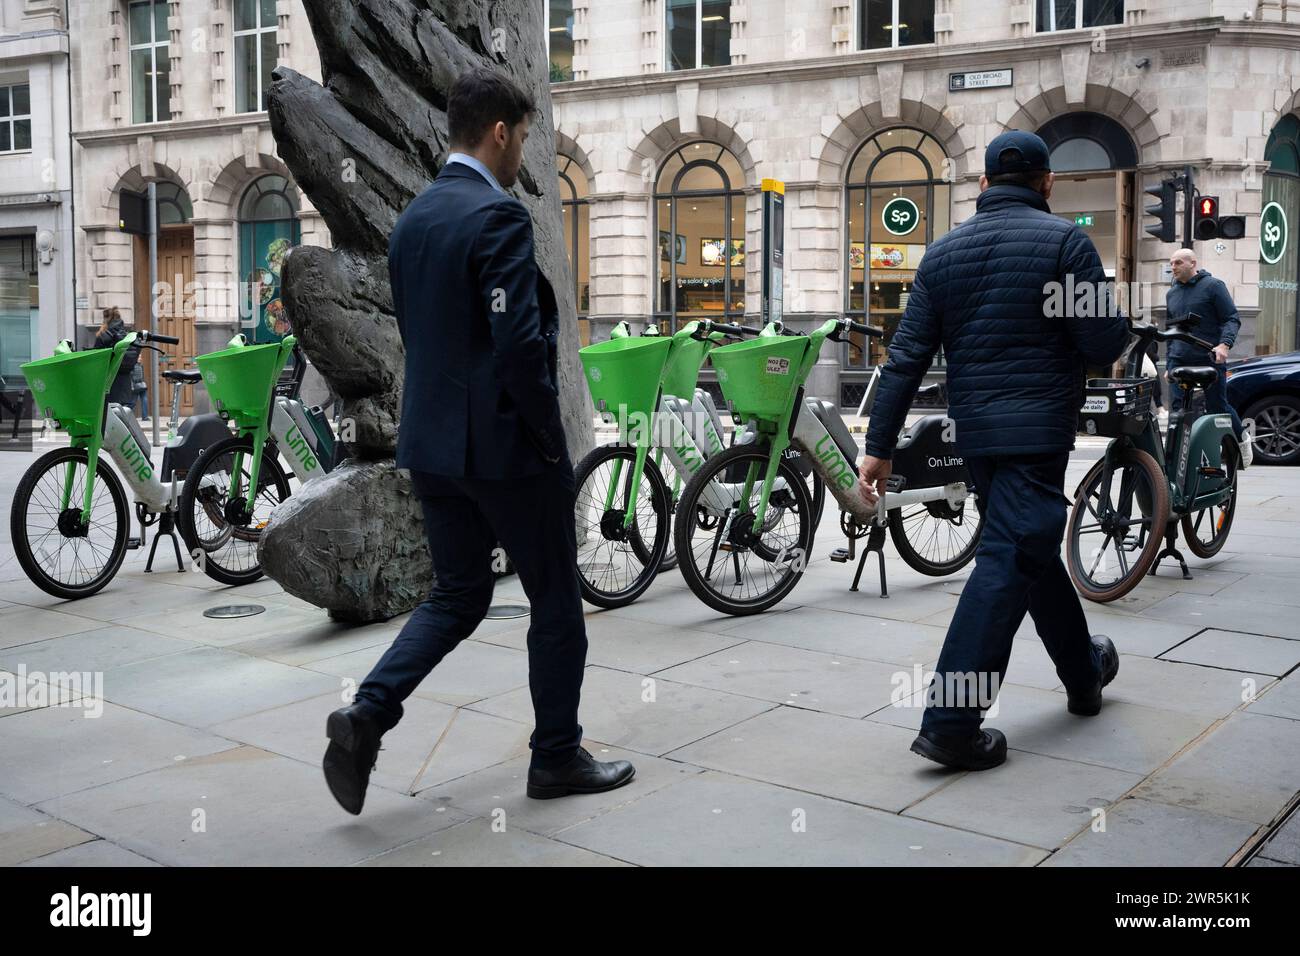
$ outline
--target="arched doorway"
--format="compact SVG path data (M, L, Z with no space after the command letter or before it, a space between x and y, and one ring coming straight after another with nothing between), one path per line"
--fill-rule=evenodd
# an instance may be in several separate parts
M151 321L156 321L156 331L180 339L178 345L160 345L166 356L146 350L141 356L147 383L152 381L152 362L161 361L161 369L190 367L197 352L194 300L194 231L191 223L193 212L191 200L183 186L171 181L155 182L156 214L158 226L157 253L157 289L151 290L149 284L149 245L147 236L133 236L134 313L136 327L151 328ZM158 394L148 394L149 410L169 414L174 385L160 376ZM184 389L182 393L181 415L190 415L193 410L193 389Z
M1300 276L1300 249L1292 233L1300 219L1300 119L1293 112L1280 119L1270 134L1265 148L1265 159L1270 165L1263 178L1261 195L1259 313L1256 328L1256 354L1273 354L1295 350L1300 339L1300 299L1297 295L1297 281Z
M655 191L657 249L655 254L656 318L665 332L678 330L680 324L702 318L724 321L737 321L744 315L745 229L744 175L740 165L732 153L716 142L694 142L674 150L661 166Z
M885 361L887 348L905 308L915 273L928 245L950 229L950 184L942 178L947 158L942 146L929 134L908 127L879 131L860 146L850 162L846 178L846 239L844 251L847 281L846 315L883 329L886 338L866 340L853 334L841 352L844 370L862 372ZM865 375L845 376L841 402L853 405L861 396Z
M1139 158L1132 137L1115 121L1098 113L1078 112L1054 118L1037 131L1050 149L1052 169L1057 175L1049 205L1054 213L1080 226L1092 239L1097 248L1107 275L1123 285L1132 281L1135 245L1135 169Z
M281 268L288 250L300 242L300 225L297 218L299 203L296 189L282 176L268 173L253 181L246 189L240 201L238 213L241 289L241 325L250 342L277 341L290 331L280 295Z
M587 176L580 165L570 157L558 154L557 165L562 212L562 221L573 286L581 346L590 345L590 325L588 320L590 297L590 202Z

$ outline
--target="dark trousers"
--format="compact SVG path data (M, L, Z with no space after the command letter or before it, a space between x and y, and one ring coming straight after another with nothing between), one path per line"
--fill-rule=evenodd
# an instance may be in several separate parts
M587 646L576 561L575 488L572 466L567 459L537 475L504 480L457 479L412 473L413 485L421 503L436 580L429 597L416 608L394 642L361 685L355 698L376 708L376 717L385 732L401 720L403 702L445 655L473 633L488 610L494 592L493 550L499 542L516 568L532 609L527 638L530 686L536 726L530 742L533 767L555 767L571 759L582 739L578 710Z
M1015 634L1028 611L1066 689L1083 694L1096 685L1100 672L1081 604L1060 554L1068 507L1063 491L1068 452L1026 456L966 457L966 462L977 492L977 503L984 521L975 567L963 590L941 652L921 728L935 733L968 736L977 730L991 698L978 698L962 689L996 692L1005 676ZM944 692L950 687L960 691L956 696Z
M1228 403L1226 389L1226 363L1215 364L1218 371L1218 377L1215 383L1205 389L1206 411L1210 413L1227 414L1231 416L1234 434L1239 440L1242 433L1242 423L1237 411ZM1181 410L1184 406L1184 399L1188 392L1170 381L1171 402L1170 407L1171 412ZM1189 359L1181 359L1170 356L1167 360L1167 372L1182 366L1193 365L1209 365L1212 361L1201 362Z

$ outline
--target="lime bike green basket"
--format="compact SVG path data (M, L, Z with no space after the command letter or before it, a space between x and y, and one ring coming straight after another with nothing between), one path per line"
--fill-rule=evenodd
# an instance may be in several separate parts
M56 355L26 363L20 366L31 390L35 405L48 417L58 421L65 429L73 422L93 427L100 422L108 386L107 378L113 357L113 349L103 348Z
M690 401L694 394L700 369L704 363L710 343L692 338L677 341L668 358L667 367L663 381L663 393Z
M714 349L709 356L718 374L718 380L728 404L741 417L777 421L791 406L799 381L799 370L809 344L807 336L780 336L751 339Z
M622 420L627 416L649 416L653 413L672 340L669 336L615 338L579 349L585 378L597 410L615 414Z
M211 398L216 406L239 424L253 427L266 421L274 386L292 348L292 338L281 342L258 345L235 346L220 351L197 356L195 360Z

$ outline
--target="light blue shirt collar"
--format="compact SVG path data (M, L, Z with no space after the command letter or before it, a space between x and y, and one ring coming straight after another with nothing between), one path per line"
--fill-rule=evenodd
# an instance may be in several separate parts
M505 190L501 186L496 178L484 164L474 156L458 152L453 152L448 156L447 163L460 163L468 166L480 174L494 190L504 194Z

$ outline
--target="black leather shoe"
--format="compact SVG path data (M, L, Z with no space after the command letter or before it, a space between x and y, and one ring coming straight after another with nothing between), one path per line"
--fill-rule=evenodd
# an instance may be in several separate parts
M635 775L635 769L629 761L621 760L602 762L596 760L581 746L572 759L561 767L553 769L529 768L526 796L537 799L550 799L573 794L599 793L615 789L629 783Z
M921 731L911 745L911 751L943 765L957 769L976 771L990 769L1003 763L1006 759L1007 743L1004 735L996 729L988 728L976 731L971 737L959 737L942 735L927 731Z
M1080 716L1094 716L1100 712L1102 700L1102 689L1111 683L1117 674L1119 665L1119 655L1111 640L1103 635L1092 635L1091 640L1100 664L1101 677L1090 692L1085 694L1067 694L1067 709L1072 714Z
M360 704L355 703L331 713L327 719L327 736L330 742L323 760L324 774L331 793L344 809L355 815L361 812L370 775L376 764L382 732L370 712Z

